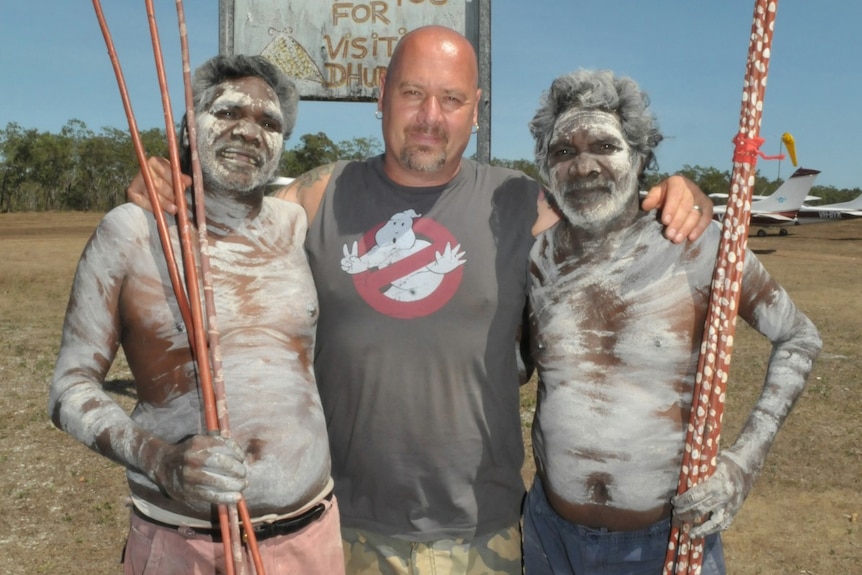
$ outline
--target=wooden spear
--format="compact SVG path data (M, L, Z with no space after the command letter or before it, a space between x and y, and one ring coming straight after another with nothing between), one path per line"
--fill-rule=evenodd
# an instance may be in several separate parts
M154 212L161 244L163 249L173 290L190 339L190 348L198 368L207 432L219 435L222 421L227 430L227 416L222 378L220 401L216 399L213 383L208 344L200 298L200 284L192 241L185 197L180 178L178 148L164 70L164 66L152 2L148 0L146 4L163 103L173 178L178 207L178 224L186 281L185 289L179 277L179 265L175 256L164 215L158 208L158 197L146 161L146 157L137 127L124 78L109 29L99 0L92 0L117 80L130 129L130 133L142 174ZM241 500L239 506L218 505L219 520L226 557L233 557L226 565L227 575L234 575L236 567L245 572L237 516L237 506L241 508L254 567L259 575L265 575L245 502ZM187 116L189 125L194 126L186 31L181 0L176 0L183 48L184 78L188 108L192 112ZM197 177L195 189L200 191L200 197L196 197L196 204L199 208L198 220L202 235L206 239L206 223L199 163L193 146L193 164ZM215 309L211 298L212 288L205 276L204 289L213 320L210 324L210 338L218 334L214 327ZM222 417L217 412L216 403L221 404ZM191 132L190 145L196 144Z
M108 52L119 87L121 97L130 130L130 134L135 152L148 193L150 201L153 206L158 206L158 196L150 173L146 166L147 159L140 137L135 117L133 113L124 77L108 27L99 0L93 0L93 4L100 27L107 46ZM161 210L155 209L154 214L161 243L168 264L168 271L171 283L175 294L184 294L176 298L185 326L192 325L191 314L180 276L165 218Z
M726 214L723 221L717 261L712 279L710 300L692 399L692 407L677 492L682 493L714 473L719 446L720 432L736 322L749 225L751 197L759 148L763 141L759 134L777 4L777 0L756 0L743 90L739 130L734 140L733 170ZM700 574L703 557L703 538L690 539L687 528L672 527L664 569L665 574Z
M200 262L203 278L204 298L206 305L207 332L211 351L212 373L212 387L214 395L217 421L216 425L222 437L230 438L230 429L220 348L220 341L214 297L210 275L209 246L207 233L203 178L198 155L197 138L187 31L182 0L176 0L176 5L181 45L187 125L190 148L196 220L198 224L198 236L200 252ZM241 498L235 509L229 506L230 522L231 527L238 525L236 511L245 527L244 534L257 575L265 575L265 570L260 555L256 537L245 500ZM238 542L239 533L235 530L232 534Z

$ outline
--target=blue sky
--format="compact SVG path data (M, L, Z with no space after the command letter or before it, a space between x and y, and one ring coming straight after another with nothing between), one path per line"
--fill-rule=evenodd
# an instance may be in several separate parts
M492 156L509 159L531 159L532 143L527 126L542 92L557 75L579 68L608 68L633 77L648 92L666 139L657 151L661 171L672 172L687 164L731 170L732 141L737 129L753 1L623 0L612 2L561 0L494 0L492 4ZM779 3L761 133L766 140L763 151L777 154L781 135L789 131L796 139L799 164L822 171L817 184L847 188L862 187L862 35L857 31L862 18L862 3L839 0L785 0ZM107 126L125 129L127 125L111 66L91 3L62 0L32 0L28 2L4 1L0 15L0 128L14 121L23 127L56 132L72 117L83 121L95 132ZM143 1L102 0L124 71L140 128L164 127ZM301 102L298 124L288 148L296 144L301 134L323 131L335 141L380 135L373 104ZM218 0L185 1L192 67L218 51ZM182 87L174 0L155 0L176 115L181 107ZM757 164L763 175L788 177L792 170L790 162L761 162Z

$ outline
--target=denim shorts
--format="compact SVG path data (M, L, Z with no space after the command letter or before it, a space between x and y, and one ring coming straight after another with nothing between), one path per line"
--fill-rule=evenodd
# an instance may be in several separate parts
M524 511L524 549L525 575L557 575L571 573L582 575L654 575L662 573L670 534L670 519L666 519L641 530L633 531L609 531L605 529L595 529L571 523L557 514L547 500L540 481L537 477L526 499ZM702 575L722 575L726 573L720 535L714 534L705 539Z

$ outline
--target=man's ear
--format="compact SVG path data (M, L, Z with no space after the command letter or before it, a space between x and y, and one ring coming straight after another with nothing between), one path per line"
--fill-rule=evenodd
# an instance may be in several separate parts
M647 164L647 159L645 155L639 154L637 175L638 173L638 179L641 180L644 176L645 169Z
M380 70L378 77L378 87L377 108L378 112L382 111L383 105L383 101L385 89L387 70Z

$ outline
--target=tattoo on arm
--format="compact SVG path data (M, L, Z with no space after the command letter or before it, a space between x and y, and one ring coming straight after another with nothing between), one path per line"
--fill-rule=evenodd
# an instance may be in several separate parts
M292 183L292 186L296 186L298 191L299 190L312 187L323 180L327 180L333 171L335 165L334 162L315 168L297 177L296 182Z

